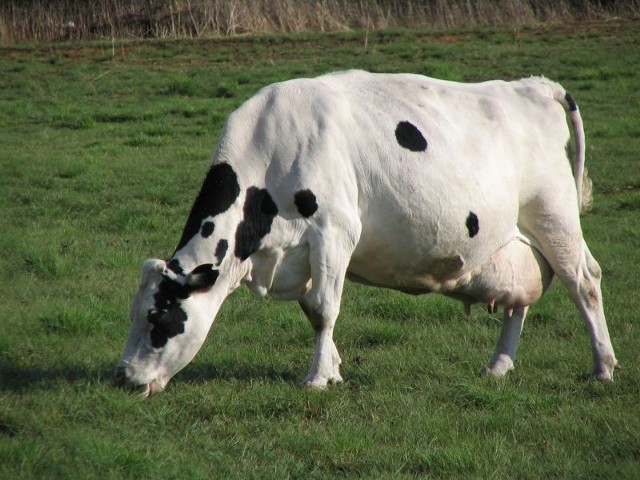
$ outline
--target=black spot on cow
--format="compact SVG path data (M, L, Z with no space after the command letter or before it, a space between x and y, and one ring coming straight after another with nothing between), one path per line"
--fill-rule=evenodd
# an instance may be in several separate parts
M169 310L158 312L153 310L149 313L148 320L153 326L150 334L151 344L153 348L161 348L165 346L169 339L178 335L184 332L184 323L187 317L185 313L178 305Z
M311 190L305 189L307 190L300 190L294 194L294 201L298 211L303 217L308 218L312 216L318 209L318 205L314 194Z
M402 147L414 152L422 152L427 150L427 141L417 127L408 121L400 121L395 130L395 135L398 142Z
M466 220L466 226L468 230L468 234L471 239L478 234L479 230L479 223L477 215L473 212L469 212L469 214Z
M221 239L218 243L215 252L215 256L217 260L217 261L216 265L220 265L225 256L228 249L228 241L224 239Z
M208 237L213 233L214 229L215 226L213 222L209 221L207 221L202 225L201 230L200 232L203 238L207 238Z
M173 258L175 259L172 259L166 264L168 269L172 271L178 275L182 275L184 274L184 270L181 265L179 261L180 260Z
M207 174L200 191L192 207L180 240L176 248L176 252L186 245L200 230L202 221L208 217L212 217L228 210L240 194L240 189L236 173L230 165L226 163L221 163L212 166Z
M576 103L572 96L567 92L564 97L568 105L570 111L572 112L577 110L578 108Z
M167 343L168 339L184 332L184 323L187 319L187 315L182 309L179 303L179 299L185 298L189 295L181 284L173 280L165 279L159 284L158 290L154 296L154 308L148 312L147 321L154 326L150 333L151 345L155 348L161 348Z
M256 187L250 187L247 191L243 211L244 215L236 230L234 255L242 260L246 260L251 255L258 250L261 239L270 232L272 221L278 213L278 209L272 198L266 189L260 189Z

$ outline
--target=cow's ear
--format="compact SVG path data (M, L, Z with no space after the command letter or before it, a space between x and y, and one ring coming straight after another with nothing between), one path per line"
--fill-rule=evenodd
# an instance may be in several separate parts
M214 285L220 272L214 268L213 264L202 264L193 269L186 277L185 285L189 288L190 291L200 290L209 288Z

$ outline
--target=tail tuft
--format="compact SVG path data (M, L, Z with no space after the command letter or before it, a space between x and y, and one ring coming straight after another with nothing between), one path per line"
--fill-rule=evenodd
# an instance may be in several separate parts
M585 166L582 178L582 194L580 199L579 197L579 205L581 213L586 213L590 211L593 203L593 196L592 191L593 183L591 179L588 174L588 170Z

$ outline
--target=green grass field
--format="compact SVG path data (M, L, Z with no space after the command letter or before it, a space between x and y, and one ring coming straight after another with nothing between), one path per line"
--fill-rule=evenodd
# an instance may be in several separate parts
M640 155L640 22L614 21L606 23L511 30L450 31L433 34L405 30L250 37L220 40L66 44L0 48L0 478L383 478L570 478L640 478ZM543 75L561 82L580 104L587 136L587 164L595 186L595 206L583 220L584 235L604 271L603 290L610 331L621 367L610 385L591 380L591 348L579 314L558 283L530 311L514 372L501 381L476 375L491 353L500 331L500 317L476 306L468 319L459 303L436 296L413 297L384 290L348 284L335 337L342 354L344 383L325 392L306 391L299 386L311 359L314 335L297 305L255 298L241 288L226 301L208 340L192 364L174 378L164 393L144 402L113 385L110 378L128 333L128 310L144 258L169 256L178 240L188 212L205 173L225 116L263 85L280 80L354 67L375 71L410 72L463 81Z

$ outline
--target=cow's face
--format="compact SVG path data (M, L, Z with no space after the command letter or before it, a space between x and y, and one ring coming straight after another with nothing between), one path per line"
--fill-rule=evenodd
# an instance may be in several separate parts
M211 326L214 317L227 292L219 295L211 291L218 278L218 271L210 264L200 265L187 274L177 273L169 268L165 262L160 260L149 260L144 266L141 284L132 304L131 313L132 322L128 339L120 362L115 373L116 381L122 384L144 388L142 395L145 397L162 390L170 379L190 362L202 345Z

